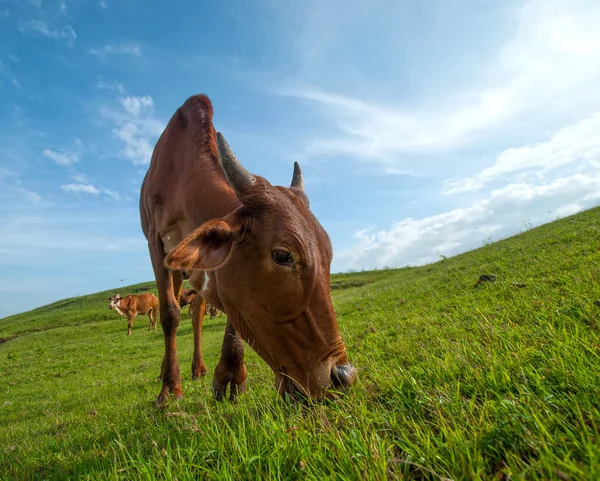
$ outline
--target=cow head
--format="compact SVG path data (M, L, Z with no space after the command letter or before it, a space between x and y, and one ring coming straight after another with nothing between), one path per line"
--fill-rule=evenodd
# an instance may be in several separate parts
M172 270L215 270L210 274L216 279L218 294L225 312L241 336L273 368L277 389L282 395L300 393L318 399L335 396L334 392L348 388L356 380L356 370L349 362L340 334L330 295L330 265L333 253L330 240L326 232L309 209L309 202L304 190L301 170L296 162L290 188L273 186L264 178L249 173L237 160L222 135L217 133L217 145L222 167L229 183L242 205L225 217L208 221L185 238L166 258L165 263Z
M118 294L117 294L108 298L109 302L110 300L109 309L115 309L119 307L122 297Z

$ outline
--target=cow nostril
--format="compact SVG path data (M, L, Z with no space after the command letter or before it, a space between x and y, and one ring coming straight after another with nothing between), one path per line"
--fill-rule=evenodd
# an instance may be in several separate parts
M331 372L331 378L335 387L346 388L351 386L355 382L357 375L357 371L355 367L350 364L335 366Z

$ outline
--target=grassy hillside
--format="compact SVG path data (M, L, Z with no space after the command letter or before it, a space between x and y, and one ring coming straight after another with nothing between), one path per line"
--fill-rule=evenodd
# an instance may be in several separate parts
M184 318L177 338L186 398L159 410L154 406L163 347L161 331L147 332L147 318L136 319L132 337L126 337L126 320L108 310L106 298L112 291L64 301L0 321L0 359L0 479L359 479L600 479L600 209L594 209L425 267L337 275L332 278L332 292L341 330L352 360L360 370L360 381L343 400L327 405L290 404L278 399L268 367L247 347L248 393L235 403L216 403L210 393L212 371L218 359L225 317L205 321L204 355L211 373L199 381L191 381L192 327ZM495 275L495 281L474 285L482 274ZM124 295L139 286L118 289Z

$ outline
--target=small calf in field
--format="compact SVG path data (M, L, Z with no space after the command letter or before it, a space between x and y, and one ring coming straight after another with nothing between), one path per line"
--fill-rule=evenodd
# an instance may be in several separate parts
M181 309L182 308L187 305L189 306L188 312L188 316L191 316L193 305L197 298L197 291L194 289L182 289L179 304ZM213 306L206 302L205 315L209 314L211 319L215 318L219 312L217 308Z
M204 313L209 313L210 315L210 319L211 319L215 318L219 313L219 318L222 314L216 307L212 305L207 302L206 305L206 312Z
M113 309L121 315L128 318L128 331L127 335L130 336L134 318L140 314L149 316L149 330L157 328L158 302L158 298L151 293L146 293L138 295L129 295L123 298L118 294L112 296L107 299L110 301L109 309Z

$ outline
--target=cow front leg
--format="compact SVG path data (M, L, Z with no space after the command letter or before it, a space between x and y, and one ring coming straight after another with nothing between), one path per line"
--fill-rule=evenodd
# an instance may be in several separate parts
M194 337L194 347L192 365L192 379L195 380L204 375L208 372L203 360L202 351L202 324L206 308L206 304L205 300L198 296L197 296L191 304L192 316L192 321Z
M246 391L246 380L247 374L244 359L244 347L242 339L234 328L229 318L227 321L220 359L218 364L215 369L213 381L213 392L216 399L221 400L227 395L227 386L230 385L230 401L235 400L236 396Z
M164 405L170 393L178 399L183 397L180 370L176 350L176 334L180 319L180 310L175 293L180 293L183 280L180 273L175 271L172 272L164 266L164 249L161 239L155 237L153 242L149 242L150 254L159 293L160 320L163 331L165 346L165 352L161 368L162 387L157 399L157 405Z

